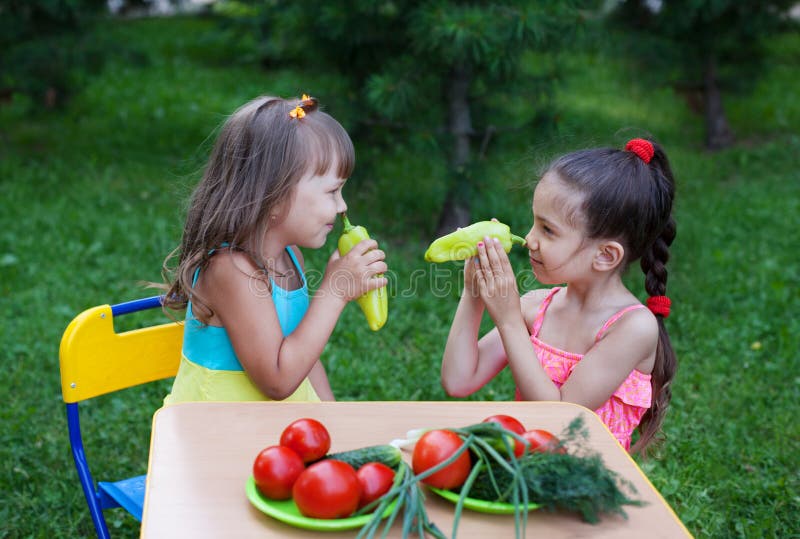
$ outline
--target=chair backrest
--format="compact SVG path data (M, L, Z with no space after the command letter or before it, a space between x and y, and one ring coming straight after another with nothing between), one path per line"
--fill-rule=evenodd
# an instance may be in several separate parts
M118 333L114 330L113 317L161 305L160 298L156 297L111 306L105 305L90 308L75 317L64 332L60 346L60 364L63 402L72 403L140 384L174 376L180 363L183 325L174 322Z
M66 408L70 445L78 476L98 537L104 539L110 537L103 513L103 509L122 506L140 520L144 485L142 476L111 483L94 481L83 445L79 414L79 402L101 395L149 382L175 376L180 365L183 330L183 324L173 322L117 333L114 328L114 317L161 306L161 297L157 296L114 305L104 305L91 308L76 316L63 333L59 350L62 393Z

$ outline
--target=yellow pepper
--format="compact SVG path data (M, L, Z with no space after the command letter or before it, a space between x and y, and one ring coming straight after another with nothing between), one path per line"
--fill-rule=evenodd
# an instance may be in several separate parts
M436 239L429 247L425 254L425 260L429 262L440 262L464 260L477 254L477 243L483 241L485 237L492 237L500 240L505 252L509 252L513 244L525 245L525 239L512 234L508 226L498 221L481 221Z
M361 309L365 316L370 329L376 331L383 327L388 317L388 298L386 286L372 290L357 298L357 303ZM352 226L346 215L342 213L342 218L344 226L344 230L338 241L338 250L340 255L344 256L358 243L370 237L366 229L362 226ZM382 273L375 277L383 277Z

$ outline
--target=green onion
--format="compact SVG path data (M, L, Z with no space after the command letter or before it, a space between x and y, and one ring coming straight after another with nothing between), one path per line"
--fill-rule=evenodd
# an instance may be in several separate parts
M438 539L446 539L445 535L429 520L424 505L424 495L419 486L419 477L414 475L407 463L402 462L397 474L394 486L381 497L360 510L358 514L374 509L372 516L357 535L357 539L372 539L380 527L383 515L387 507L396 499L397 503L388 517L380 537L386 537L402 508L403 512L402 525L402 536L407 538L414 528L421 539L425 538L425 532Z

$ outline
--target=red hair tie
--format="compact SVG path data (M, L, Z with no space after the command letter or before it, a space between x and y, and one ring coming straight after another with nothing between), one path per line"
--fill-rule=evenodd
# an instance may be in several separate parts
M643 161L648 164L649 164L654 154L654 148L651 142L645 139L637 138L631 140L626 144L625 149L626 151L630 151L634 153Z
M653 296L648 298L646 302L648 307L654 315L659 315L666 319L669 316L671 303L670 299L666 296Z

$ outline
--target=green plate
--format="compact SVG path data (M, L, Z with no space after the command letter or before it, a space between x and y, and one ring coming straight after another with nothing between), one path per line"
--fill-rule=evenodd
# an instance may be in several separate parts
M479 512L494 514L514 514L514 504L499 502L494 502L466 497L464 501L464 508ZM449 490L440 489L428 486L429 489L443 498L455 504L459 501L460 494ZM528 503L528 511L539 508L539 504L533 503Z
M299 528L320 531L338 531L363 527L371 519L373 514L368 514L339 519L316 519L303 516L292 499L286 500L272 500L265 497L258 491L252 476L246 482L246 493L249 500L255 507L275 519ZM383 518L387 517L391 512L396 504L396 500L384 510Z

